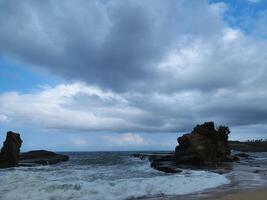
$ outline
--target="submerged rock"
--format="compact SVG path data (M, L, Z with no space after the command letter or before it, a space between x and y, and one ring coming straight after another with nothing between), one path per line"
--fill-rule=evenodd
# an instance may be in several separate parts
M13 167L18 165L19 157L20 153L20 149L22 142L21 138L19 133L11 132L13 131L8 131L6 137L6 139L1 150L0 157L0 167Z

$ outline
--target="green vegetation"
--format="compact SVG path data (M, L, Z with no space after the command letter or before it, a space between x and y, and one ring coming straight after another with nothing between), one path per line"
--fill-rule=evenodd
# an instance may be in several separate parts
M218 139L225 141L228 141L229 135L231 131L230 130L227 126L221 126L223 125L219 126L219 128L217 128L217 131Z
M220 126L215 128L214 123L215 122L205 122L204 124L198 125L194 128L194 132L196 132L209 138L213 141L223 141L228 142L229 135L231 131L230 130L227 126Z

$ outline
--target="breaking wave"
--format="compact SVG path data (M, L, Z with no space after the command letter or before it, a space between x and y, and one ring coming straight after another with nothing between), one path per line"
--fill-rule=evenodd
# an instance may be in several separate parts
M63 165L41 167L29 168L19 168L0 171L0 200L61 200L65 199L86 200L109 200L132 199L142 197L151 197L165 195L180 195L192 193L230 183L225 176L210 172L204 171L200 171L186 170L181 173L169 175L156 171L150 168L148 163L135 160L131 158L125 160L124 156L124 162L106 165L102 163L101 165L87 163L86 165L78 165L74 163Z

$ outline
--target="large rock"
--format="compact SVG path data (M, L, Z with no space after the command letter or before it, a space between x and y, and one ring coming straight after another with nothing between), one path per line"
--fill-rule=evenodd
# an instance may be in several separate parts
M68 161L69 159L70 158L66 155L58 154L50 151L42 150L38 150L36 151L31 151L24 153L23 152L20 156L19 162L19 166L27 166L44 165L48 165L55 164L61 162Z
M133 156L137 157L141 159L148 159L151 163L151 167L160 171L168 173L174 173L181 172L181 169L187 168L194 169L204 169L211 170L215 172L221 172L231 169L231 164L226 162L238 161L240 159L236 156L231 156L231 152L229 147L228 136L230 132L229 127L220 126L216 129L213 122L207 122L196 126L191 133L185 134L177 139L179 144L175 149L175 153L164 153L134 154Z
M19 159L20 149L22 142L21 137L20 139L20 134L10 131L8 133L7 131L6 139L1 150L0 157L0 167L8 167L17 166L18 164Z
M235 159L230 155L230 149L228 143L228 135L231 131L227 127L221 126L216 129L213 122L207 122L196 126L191 133L185 134L178 138L178 145L175 150L177 163L203 164L210 163L225 161L231 161Z

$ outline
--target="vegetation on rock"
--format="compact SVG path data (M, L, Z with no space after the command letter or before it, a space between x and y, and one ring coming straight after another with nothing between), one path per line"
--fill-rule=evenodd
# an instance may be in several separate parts
M206 122L202 124L195 126L192 132L184 135L178 138L179 145L177 146L175 151L177 159L177 162L185 162L183 161L200 163L201 164L209 162L215 162L231 160L232 158L230 154L230 149L228 143L228 138L230 131L228 127L224 126L215 127L214 122Z

